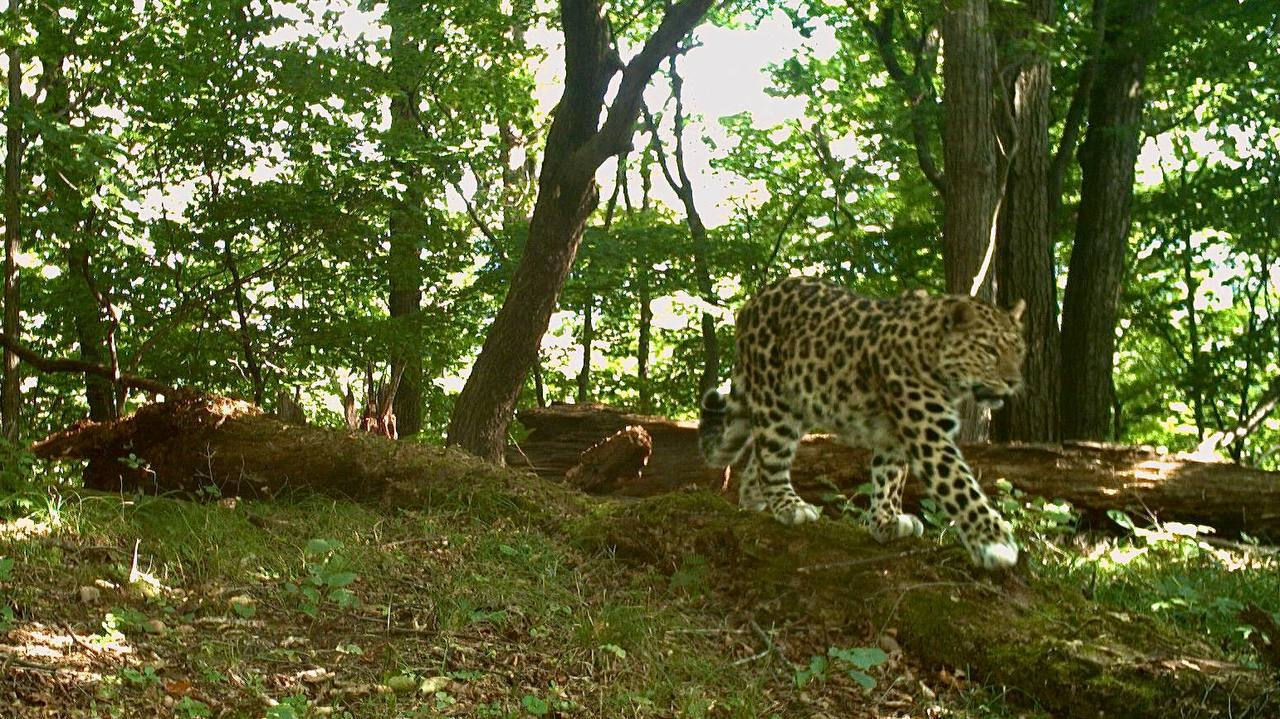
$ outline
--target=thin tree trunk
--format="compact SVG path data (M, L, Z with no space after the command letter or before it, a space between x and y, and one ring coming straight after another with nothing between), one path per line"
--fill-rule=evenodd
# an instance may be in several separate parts
M1023 368L1024 388L993 420L993 437L1005 441L1053 442L1058 439L1058 403L1060 350L1052 225L1047 185L1051 162L1049 136L1051 82L1048 56L1038 51L1022 66L1014 81L1012 94L1014 129L1018 151L1013 157L1002 207L996 248L999 303L1008 308L1021 299L1028 303L1023 322L1028 354ZM1053 23L1053 0L1024 0L1023 7L1028 19L1038 26Z
M640 268L638 282L639 306L639 322L637 348L637 380L639 396L638 409L639 414L649 414L652 410L652 390L648 374L653 313L651 305L650 288L650 269L647 265Z
M254 403L260 407L265 405L265 386L260 362L253 344L251 328L248 318L248 305L238 268L232 250L230 237L225 237L223 244L224 262L232 278L234 289L233 297L238 319L239 330L238 336L246 366L253 388Z
M973 295L988 300L994 300L994 273L988 271L979 279L990 246L997 198L995 131L993 120L993 92L994 44L989 24L987 0L953 0L948 6L943 19L944 73L944 154L946 185L943 234L946 292ZM961 438L969 442L987 435L988 413L971 402L964 402L960 409L962 419Z
M1106 439L1112 428L1112 410L1115 399L1111 380L1120 295L1124 278L1135 163L1140 144L1144 100L1143 87L1157 0L1113 0L1109 4L1100 65L1089 106L1089 127L1079 156L1082 172L1081 201L1063 308L1062 329L1062 431L1065 439Z
M576 402L581 404L589 401L591 395L590 388L590 374L592 358L592 347L595 338L593 321L594 303L594 295L589 292L583 304L583 319L581 343L582 351L582 363L577 378L577 387Z
M3 331L6 336L17 339L21 336L20 317L20 288L16 261L20 250L20 157L22 150L20 104L22 95L20 55L16 41L8 49L8 93L5 182L5 250L3 290ZM0 382L0 429L8 440L15 441L18 434L21 406L18 359L17 355L7 349L3 356L3 376ZM12 25L16 28L20 23L17 0L9 0L9 13Z
M668 165L655 122L646 107L643 111L652 136L652 146L657 156L657 162L668 184L681 201L693 246L695 284L702 300L710 304L717 302L708 263L710 245L707 231L696 204L693 184L687 172L684 151L684 132L686 119L683 108L683 80L677 70L676 59L673 55L669 61L669 76L674 104L674 133L675 145L673 150L674 174ZM699 384L699 395L719 384L719 347L714 316L704 310L701 314L700 325L703 349L703 369Z
M547 407L547 404L543 374L541 357L540 356L535 359L533 367L533 375L534 379L536 400L538 407L543 408Z
M514 272L508 293L493 323L471 373L455 405L448 432L448 442L493 462L502 462L508 424L528 369L536 359L538 347L577 253L585 223L600 199L593 175L605 160L628 149L644 89L661 61L704 16L714 0L683 0L669 7L661 23L639 53L622 70L621 82L602 125L600 121L608 86L618 66L599 0L562 0L561 17L565 38L566 77L564 92L548 133L537 198L525 250Z

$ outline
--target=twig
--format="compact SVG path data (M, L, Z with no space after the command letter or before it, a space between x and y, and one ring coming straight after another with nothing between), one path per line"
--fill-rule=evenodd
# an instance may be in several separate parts
M883 554L854 560L818 564L799 567L795 571L802 573L809 573L821 570L843 568L877 563L917 555L937 553L944 549L941 545L923 548L913 549L900 552Z
M775 646L770 635L761 628L753 617L749 622L751 627L755 632L765 643L765 647L762 651L747 657L739 659L731 663L731 666L739 666L764 658L775 651Z

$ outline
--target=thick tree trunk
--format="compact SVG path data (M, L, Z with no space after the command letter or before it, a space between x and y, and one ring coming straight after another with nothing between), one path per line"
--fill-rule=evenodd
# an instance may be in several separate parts
M988 492L994 492L996 480L1005 479L1029 495L1070 501L1086 519L1108 527L1107 509L1128 509L1144 516L1150 510L1162 519L1199 522L1225 533L1246 532L1280 541L1280 474L1131 447L1078 444L1067 445L969 444L963 450ZM641 478L620 486L617 493L635 496L659 494L691 485L719 487L723 480L721 470L705 467L699 456L696 424L623 413L603 406L561 405L542 410L522 410L519 419L531 431L519 447L538 475L561 478L585 448L628 426L642 426L652 439L653 454ZM869 453L843 446L828 437L815 435L804 440L792 467L792 478L801 494L818 503L835 486L849 494L868 480ZM911 481L905 491L905 502L913 507L923 495L921 483Z
M999 304L1009 308L1018 300L1025 300L1024 335L1027 341L1027 357L1023 368L1024 390L993 418L993 438L1002 441L1052 442L1058 440L1058 408L1060 350L1053 234L1047 187L1051 162L1049 136L1051 80L1049 60L1039 51L1024 64L1015 78L1011 94L1015 137L1007 144L1016 146L1001 211L996 251ZM1025 0L1023 7L1032 28L1053 23L1052 0Z
M992 241L997 197L995 131L993 123L993 95L994 45L988 18L988 0L954 0L948 3L943 22L944 72L944 156L946 183L943 237L946 292L974 296L994 300L994 274L989 253ZM963 439L973 440L987 436L989 414L972 402L964 402L960 408L962 423L960 434Z
M6 113L5 211L5 248L3 290L3 331L6 336L17 339L21 336L20 317L20 298L17 257L21 250L20 239L20 159L22 151L22 125L19 106L22 99L20 54L16 42L8 48L8 105ZM16 440L20 418L20 379L17 355L7 350L3 354L3 373L0 379L0 431L10 440ZM9 0L9 14L14 28L21 24L17 0Z
M422 79L413 75L420 66L419 51L411 40L409 28L421 20L422 4L404 0L393 0L388 9L387 18L391 25L391 72L396 91L391 100L391 124L387 140L388 152L405 185L403 193L393 200L388 219L389 251L387 266L389 312L396 330L390 358L392 365L403 365L403 373L394 398L393 409L399 436L412 436L421 430L423 419L423 360L420 336L423 275L420 253L426 232L425 191L420 163L403 159L408 145L420 137L412 106L411 89Z
M37 444L35 452L47 458L88 458L86 484L111 491L197 491L213 484L225 495L268 496L305 489L401 509L448 502L536 525L587 552L602 552L658 578L679 571L697 554L703 586L734 588L715 591L714 599L727 613L807 626L856 628L850 634L824 638L844 645L864 636L862 627L894 628L902 649L923 664L965 668L976 681L1009 688L1054 716L1153 719L1177 715L1228 715L1229 708L1252 707L1251 716L1273 716L1278 708L1271 677L1224 660L1220 652L1194 637L1134 616L1125 616L1018 574L975 577L958 550L941 550L909 539L889 548L875 543L864 530L845 522L824 521L813 526L785 527L764 516L744 514L710 492L681 492L640 501L599 503L452 451L372 436L284 424L239 401L191 397L145 407L128 420L82 425ZM639 459L646 450L642 434L635 432L616 444L622 455ZM131 450L149 461L140 471L116 463ZM801 597L803 601L778 601L778 597Z
M1119 301L1124 276L1136 155L1139 151L1144 100L1143 85L1158 0L1112 0L1109 5L1100 63L1089 106L1089 127L1079 156L1082 172L1081 198L1062 316L1062 434L1067 439L1103 439L1110 433L1113 396L1111 380Z
M703 17L713 0L685 0L670 6L662 22L637 55L623 68L621 82L602 126L600 120L609 83L618 69L599 0L562 0L561 17L565 35L566 71L565 90L548 134L537 198L525 251L513 275L507 296L488 332L483 348L455 405L448 432L448 442L489 460L501 463L511 414L574 259L586 220L599 201L593 174L606 159L628 149L643 91L660 62Z

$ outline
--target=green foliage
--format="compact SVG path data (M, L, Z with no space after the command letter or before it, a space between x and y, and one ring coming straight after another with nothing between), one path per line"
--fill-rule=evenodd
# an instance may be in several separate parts
M802 688L813 682L826 680L829 670L840 670L861 687L868 690L876 687L876 680L865 671L887 662L888 657L884 651L878 648L869 648L861 647L844 649L833 646L829 648L826 655L815 655L811 657L807 666L797 669L794 674L794 680L797 687Z
M331 603L340 609L347 609L357 605L357 596L347 587L357 580L357 573L348 570L349 563L341 554L342 542L330 539L310 539L304 549L304 575L297 581L284 582L285 591L300 598L300 611L315 617L324 603Z

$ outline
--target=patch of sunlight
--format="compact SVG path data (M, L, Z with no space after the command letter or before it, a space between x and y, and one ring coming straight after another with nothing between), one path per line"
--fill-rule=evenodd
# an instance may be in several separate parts
M1150 547L1119 546L1111 549L1107 554L1107 559L1112 565L1119 566L1125 566L1149 551Z
M38 522L29 517L22 517L8 522L0 522L0 538L7 539L24 539L47 536L51 533L53 522L42 521Z

